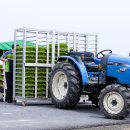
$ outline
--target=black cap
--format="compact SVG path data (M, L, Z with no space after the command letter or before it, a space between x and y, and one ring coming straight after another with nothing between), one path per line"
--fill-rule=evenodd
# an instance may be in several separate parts
M12 49L14 49L14 45L15 45L14 43L12 46ZM17 43L16 44L16 46L19 46Z

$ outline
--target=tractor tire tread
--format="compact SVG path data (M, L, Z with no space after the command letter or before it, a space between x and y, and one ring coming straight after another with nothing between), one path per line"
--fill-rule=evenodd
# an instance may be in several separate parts
M111 84L113 85L109 85L102 90L98 98L99 99L99 103L100 109L104 114L107 118L114 119L123 119L129 115L130 109L130 93L126 88L125 86L121 86L120 84L115 84L117 85ZM110 91L115 91L120 93L123 98L124 102L125 103L123 108L119 114L111 114L106 111L103 105L103 101L104 95L108 92L112 92Z
M52 71L49 77L48 84L50 93L52 100L52 101L55 105L56 107L61 108L67 109L68 108L72 108L76 106L80 99L82 87L80 86L80 82L78 77L78 73L76 69L72 66L72 64L64 62L60 62L62 63L58 63L54 66ZM56 99L56 98L53 94L52 87L52 83L53 77L56 72L57 71L59 70L61 71L63 70L67 76L68 77L69 77L68 79L69 89L67 93L67 94L64 99L60 101L61 100Z

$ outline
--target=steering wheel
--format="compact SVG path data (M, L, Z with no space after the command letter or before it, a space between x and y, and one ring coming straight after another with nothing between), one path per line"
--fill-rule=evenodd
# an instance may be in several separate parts
M96 53L96 57L99 59L101 59L106 55L113 52L112 51L112 50L107 49L105 50L100 51L97 55Z

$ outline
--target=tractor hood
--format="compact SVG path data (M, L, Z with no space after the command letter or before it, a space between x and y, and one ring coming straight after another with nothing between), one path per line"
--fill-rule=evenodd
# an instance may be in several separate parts
M111 63L120 63L128 65L130 65L130 57L126 57L119 55L113 54L109 56L108 60L108 64Z
M112 55L109 55L107 65L107 76L116 78L118 82L118 83L130 85L130 77L129 79L130 75L130 57L126 57L114 54L110 54Z

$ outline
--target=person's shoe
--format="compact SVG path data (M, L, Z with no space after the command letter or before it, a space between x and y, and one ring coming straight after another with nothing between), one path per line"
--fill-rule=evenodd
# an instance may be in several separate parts
M8 103L13 103L13 101L8 101Z

